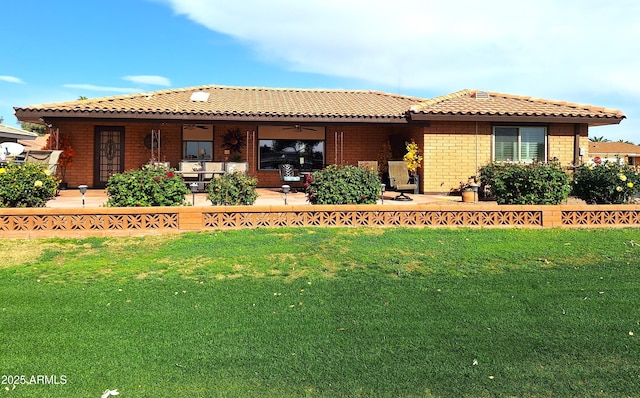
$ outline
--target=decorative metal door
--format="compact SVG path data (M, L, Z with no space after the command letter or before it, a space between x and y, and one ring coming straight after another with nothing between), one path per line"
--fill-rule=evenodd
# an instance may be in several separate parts
M96 126L95 130L94 161L94 187L105 187L110 176L124 171L124 127L102 126Z

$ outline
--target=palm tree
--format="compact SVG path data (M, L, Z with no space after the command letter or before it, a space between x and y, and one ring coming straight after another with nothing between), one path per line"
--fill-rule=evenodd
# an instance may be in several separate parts
M602 136L598 137L593 137L589 138L589 141L592 142L610 142L610 140L605 138L603 137L605 136Z
M621 143L632 144L630 145L635 145L634 143L628 140L619 139L617 142Z

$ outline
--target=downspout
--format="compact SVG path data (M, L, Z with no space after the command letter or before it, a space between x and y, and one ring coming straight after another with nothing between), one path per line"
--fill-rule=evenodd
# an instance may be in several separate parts
M578 165L580 164L580 125L576 123L575 125L574 123L574 154L573 165L577 166Z
M476 121L475 124L475 171L474 182L477 182L479 169L479 155L478 151L479 145L478 121Z

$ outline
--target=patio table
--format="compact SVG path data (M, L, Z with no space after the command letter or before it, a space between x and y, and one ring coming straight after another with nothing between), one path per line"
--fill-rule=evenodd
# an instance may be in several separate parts
M205 175L222 175L226 173L225 171L221 170L198 170L194 171L190 170L181 170L179 171L177 170L173 172L180 175L190 175L197 174L197 181L185 181L188 187L190 183L195 182L198 184L198 191L204 191L206 183L210 181L205 179ZM199 187L202 186L202 188Z

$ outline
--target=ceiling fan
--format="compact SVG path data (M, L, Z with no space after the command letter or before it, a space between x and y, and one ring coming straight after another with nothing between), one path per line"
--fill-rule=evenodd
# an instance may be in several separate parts
M310 127L304 127L300 125L293 125L295 126L287 127L283 128L283 130L295 130L299 132L300 132L303 130L315 131L317 129Z

